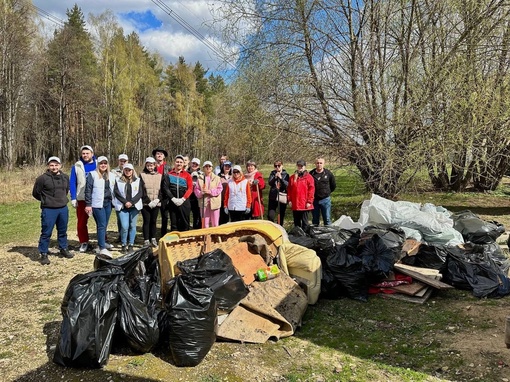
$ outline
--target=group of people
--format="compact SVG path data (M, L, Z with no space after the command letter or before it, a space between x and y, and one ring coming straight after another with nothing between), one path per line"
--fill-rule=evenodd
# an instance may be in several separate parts
M266 186L265 180L254 161L248 161L244 172L240 165L232 165L225 154L221 156L219 165L214 168L211 161L202 162L197 158L190 159L183 155L175 155L172 164L167 163L168 153L163 147L156 147L145 161L139 176L126 154L119 155L117 167L111 169L108 158L104 156L95 157L92 147L86 144L80 148L80 159L73 165L69 176L61 171L62 164L58 157L52 156L47 160L48 170L36 179L32 195L41 202L41 234L38 247L41 264L49 264L48 249L53 227L57 227L60 254L68 259L73 257L67 245L68 203L69 192L72 206L76 209L78 238L80 243L79 252L84 253L90 249L88 226L88 217L93 216L97 229L97 255L111 259L112 244L108 240L107 229L112 209L116 212L120 243L123 253L132 253L135 240L138 215L142 214L144 246L158 247L156 221L161 213L161 237L167 233L170 221L170 231L186 231L190 229L213 227L229 222L263 218L265 211L262 193ZM294 225L306 229L308 222L308 214L312 210L312 224L318 225L321 215L325 226L331 224L331 193L336 189L335 176L324 167L324 158L318 157L315 163L315 168L308 173L304 159L297 161L295 172L291 175L284 169L282 161L276 161L268 179L269 195L267 218L271 221L283 225L287 206L292 210Z

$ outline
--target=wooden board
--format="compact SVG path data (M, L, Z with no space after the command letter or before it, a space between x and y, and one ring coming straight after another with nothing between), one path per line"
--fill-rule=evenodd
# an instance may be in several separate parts
M432 270L425 268L421 268L408 266L403 264L395 263L394 268L400 272L433 287L434 288L442 290L447 289L453 289L453 286L442 282L433 278L436 276L430 275L430 276L423 274L424 270L427 272L434 272L432 271L439 272L436 270Z
M255 279L254 276L258 269L267 267L264 261L260 255L251 253L248 248L248 243L242 242L224 250L227 255L231 258L234 266L238 271L246 285L250 285Z
M400 285L390 288L400 293L413 296L417 294L419 292L428 287L427 285L418 281L413 281L413 283Z
M387 297L414 303L422 304L426 302L430 297L434 289L430 287L426 287L426 291L422 297L414 296L410 296L399 293L391 294L387 294L383 295L383 297Z

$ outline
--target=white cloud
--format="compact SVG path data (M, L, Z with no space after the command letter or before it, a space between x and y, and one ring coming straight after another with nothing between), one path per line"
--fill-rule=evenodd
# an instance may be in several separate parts
M215 72L224 68L223 60L189 31L150 0L77 0L72 2L68 0L33 0L33 4L37 7L64 21L67 20L66 10L73 7L75 3L80 7L86 19L90 13L98 15L109 9L115 14L126 35L134 31L140 36L141 43L151 52L157 52L169 63L175 63L179 56L183 56L187 62L192 64L199 60L205 68ZM215 40L207 26L212 17L207 2L202 0L174 0L170 1L164 0L163 3L173 12L172 14L186 23L215 46L220 46L219 41ZM146 24L138 23L134 20L127 20L120 15L133 12L143 13L147 11L151 11L162 24L156 28L147 28ZM48 28L53 29L56 25L43 18Z

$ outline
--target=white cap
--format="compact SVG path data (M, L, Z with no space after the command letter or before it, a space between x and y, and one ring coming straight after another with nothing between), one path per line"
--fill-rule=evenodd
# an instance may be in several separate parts
M88 150L92 152L94 152L94 151L90 145L84 145L80 148L80 152L84 150Z
M127 161L129 159L127 154L120 154L118 158L118 160L125 160Z
M242 169L240 165L234 165L232 169L233 171L237 171L236 170L240 172L242 172Z
M203 165L203 167L208 166L208 165L212 167L212 162L210 161L205 161Z
M127 164L123 166L123 169L129 169L134 170L134 168L132 164L131 163L127 163Z
M191 163L195 163L199 165L200 165L201 162L200 161L198 158L193 158L191 161Z
M100 156L99 158L98 156L97 163L100 163L104 161L108 162L108 160L106 156Z
M150 156L146 158L145 163L156 163L156 160L152 157Z
M56 156L52 156L48 158L47 163L48 164L53 161L57 162L57 163L61 164L61 160L57 157Z

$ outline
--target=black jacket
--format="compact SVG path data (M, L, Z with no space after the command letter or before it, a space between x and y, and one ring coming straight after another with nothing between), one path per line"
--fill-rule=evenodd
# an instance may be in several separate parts
M67 205L68 201L69 186L70 184L68 175L60 172L55 176L49 169L47 172L37 178L34 185L32 194L34 198L41 202L41 208L61 208Z
M269 195L269 200L277 200L278 192L286 192L288 186L289 180L289 175L285 169L282 169L281 180L276 176L277 170L272 170L269 176L268 182L270 186ZM277 185L280 185L278 190Z
M321 200L327 198L334 191L336 187L336 183L335 178L331 171L327 169L324 169L323 172L319 173L314 169L309 172L314 179L315 183L315 191L314 200Z

